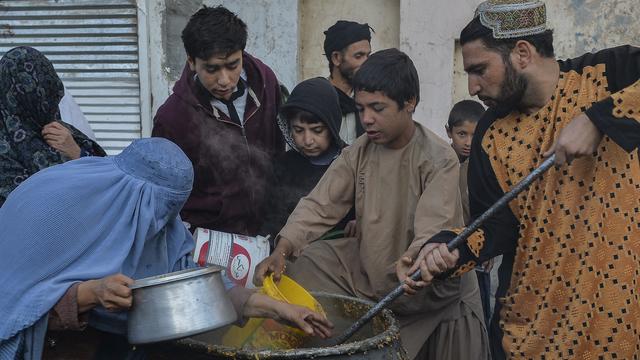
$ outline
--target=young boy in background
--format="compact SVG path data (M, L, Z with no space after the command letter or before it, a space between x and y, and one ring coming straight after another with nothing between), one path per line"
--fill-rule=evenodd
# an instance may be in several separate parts
M269 193L267 204L268 210L261 233L275 235L282 229L301 198L307 195L315 186L333 161L347 144L338 136L342 118L338 96L335 89L327 79L318 77L303 81L295 87L280 111L279 123L280 129L290 148L287 152L276 158L274 166L274 184ZM342 221L334 229L342 229L346 225Z
M454 105L450 112L448 120L445 126L448 136L451 140L451 145L457 154L461 164L460 173L460 188L463 210L463 214L465 225L469 225L470 221L469 197L467 183L467 176L472 139L478 122L486 110L480 103L472 100L462 100ZM476 267L476 273L478 280L485 320L488 324L492 311L492 302L495 286L492 289L492 285L497 285L497 273L492 271L494 266L497 268L500 264L500 259L496 258L481 265ZM494 279L491 278L494 273Z
M457 154L461 164L460 179L460 189L462 197L464 223L468 224L470 219L469 202L467 184L468 158L470 154L472 139L477 123L485 111L484 107L478 102L471 100L462 100L454 105L450 112L447 124L445 126L448 136L451 140L451 145Z

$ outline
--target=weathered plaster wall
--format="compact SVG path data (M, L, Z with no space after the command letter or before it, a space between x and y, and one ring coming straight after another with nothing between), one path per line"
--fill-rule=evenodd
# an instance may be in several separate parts
M181 34L191 15L197 11L203 4L203 0L165 0L165 11L163 15L163 29L162 36L166 54L165 65L168 69L169 73L168 75L170 80L174 81L179 78L185 65L186 55L181 38Z
M401 0L400 15L400 49L407 53L412 59L417 68L420 79L421 100L416 110L415 119L441 136L446 137L444 126L450 108L453 103L454 45L459 32L472 16L475 8L482 0Z
M557 56L563 58L578 56L584 53L595 51L609 47L626 44L633 44L640 45L638 38L640 34L640 9L638 0L547 0L547 10L550 24L555 33L555 40L554 44Z
M441 135L445 136L443 125L454 102L468 97L466 75L463 71L461 54L455 44L461 30L472 17L475 7L483 0L401 0L400 21L400 48L411 55L421 76L421 95L423 100L416 113L416 119ZM563 58L578 56L586 52L624 44L640 44L637 37L640 32L640 8L637 0L546 0L549 22L554 31L554 43L557 56Z
M248 26L247 51L260 59L272 68L282 83L291 89L297 81L298 47L298 0L160 0L149 2L149 32L150 40L149 53L152 75L152 79L153 114L171 93L171 88L182 72L186 58L180 35L190 16L203 5L212 6L223 5L239 15Z
M328 63L324 54L323 45L325 37L323 32L338 20L349 20L368 24L376 31L372 36L372 51L399 46L400 10L399 0L300 0L300 39L299 48L300 58L299 79L304 80L312 77L329 75Z
M172 83L170 80L170 74L171 70L167 63L168 54L165 49L168 49L164 17L166 8L164 1L149 1L147 4L147 18L149 42L148 50L149 66L151 87L151 106L152 104L151 116L154 116L159 106L164 102L171 92Z
M247 51L258 58L271 67L280 81L290 89L297 83L298 45L298 0L226 0L222 1L204 0L206 6L213 6L221 4L239 15L248 27Z

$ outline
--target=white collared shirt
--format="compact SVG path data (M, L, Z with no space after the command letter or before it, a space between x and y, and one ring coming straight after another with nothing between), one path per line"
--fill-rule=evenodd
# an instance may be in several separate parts
M246 109L247 96L249 92L249 86L247 82L247 78L245 70L243 69L240 75L240 81L245 81L245 90L243 95L234 100L233 103L239 118L244 125L245 118L244 120L245 107ZM211 106L214 107L225 114L230 118L229 111L227 105L218 99L213 97L211 101ZM237 85L233 91L237 91Z

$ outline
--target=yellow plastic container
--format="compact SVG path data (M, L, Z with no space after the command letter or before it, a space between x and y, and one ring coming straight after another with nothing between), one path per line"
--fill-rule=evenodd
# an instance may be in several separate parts
M242 327L232 326L222 338L223 345L237 348L258 349L274 350L296 348L302 344L306 335L303 331L279 323L274 320L266 319L252 318ZM288 303L306 307L321 314L326 315L320 303L309 293L305 289L290 278L284 275L281 276L281 280L276 285L272 274L263 281L263 286L259 291L275 299Z
M327 316L319 302L304 288L286 275L282 275L280 281L276 284L273 278L273 274L264 279L262 291L272 298L288 303L306 307L321 314Z

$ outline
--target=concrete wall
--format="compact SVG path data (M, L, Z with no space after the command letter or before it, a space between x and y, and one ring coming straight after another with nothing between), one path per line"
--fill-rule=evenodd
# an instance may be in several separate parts
M248 27L247 51L261 60L271 67L281 82L290 89L297 84L298 44L298 0L227 0L221 1L205 0L205 5L212 6L221 4L238 14Z
M147 11L147 20L149 41L148 52L150 77L151 99L152 110L151 111L151 117L154 116L159 106L164 102L171 92L172 82L170 74L172 71L167 62L168 55L166 49L168 49L166 35L165 22L164 22L166 6L164 1L147 1L147 9L140 9Z
M200 0L165 0L166 8L163 18L163 25L162 38L166 56L165 62L168 72L168 78L172 81L176 81L180 76L185 65L186 55L181 38L181 34L191 15L197 11L204 3Z
M299 49L300 57L299 80L307 79L312 77L329 75L328 62L324 55L323 44L325 37L323 32L338 20L349 20L361 23L367 23L376 31L372 36L372 51L400 46L399 45L400 13L400 0L300 0L300 38Z
M454 60L455 40L460 31L472 16L475 8L482 0L401 0L400 15L400 49L407 53L412 59L417 68L420 79L421 101L416 110L415 119L441 136L446 137L444 126L450 108L453 103Z
M556 54L559 58L575 57L585 53L599 50L609 47L626 44L640 45L638 38L640 31L640 2L636 0L546 0L549 21L555 33L555 39L554 43Z

